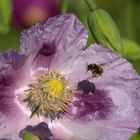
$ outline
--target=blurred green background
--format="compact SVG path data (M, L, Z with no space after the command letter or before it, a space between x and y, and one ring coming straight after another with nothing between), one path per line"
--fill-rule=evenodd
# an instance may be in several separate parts
M19 47L19 39L20 33L23 29L35 24L35 23L39 21L43 22L47 20L50 16L53 16L58 14L61 13L61 9L66 12L68 12L75 13L83 24L88 28L87 21L87 16L89 15L90 11L84 0L29 0L0 0L0 51L4 51L8 49L9 48L14 48L18 49ZM125 43L124 41L126 47L124 49L126 50L124 55L134 66L139 74L140 74L140 45L139 47L140 41L139 37L140 35L140 15L139 17L140 9L140 0L93 0L96 4L97 8L101 8L104 9L109 12L109 13L112 17L116 23L119 29L121 36L125 39ZM94 41L89 31L89 37L88 44L90 44L94 42Z

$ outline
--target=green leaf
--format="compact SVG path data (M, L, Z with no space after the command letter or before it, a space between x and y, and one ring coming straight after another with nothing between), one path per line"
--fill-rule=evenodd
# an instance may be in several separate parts
M24 136L23 140L40 140L38 137L29 132L26 132Z
M140 127L137 132L138 133L134 133L129 139L130 140L140 140Z
M111 17L105 10L101 9L95 9L88 17L88 24L91 32L93 36L97 42L104 45L105 46L114 50L116 50L120 52L121 51L123 46L122 45L122 40L118 30L117 26Z
M37 106L32 112L30 116L30 119L36 114L39 109L40 106Z
M123 39L123 49L121 53L123 56L131 60L135 60L140 59L140 47L137 43L132 40L127 39Z
M0 0L0 32L3 33L7 33L8 32L10 27L8 26L10 26L11 16L11 10L12 12L11 8L12 10L11 5L11 0Z

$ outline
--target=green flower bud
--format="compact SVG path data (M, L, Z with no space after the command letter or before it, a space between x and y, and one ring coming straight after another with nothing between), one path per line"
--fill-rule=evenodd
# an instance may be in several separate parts
M94 9L88 17L88 23L89 27L94 39L99 43L102 44L107 47L115 50L120 51L122 50L122 41L117 27L115 23L111 17L105 10L101 9Z

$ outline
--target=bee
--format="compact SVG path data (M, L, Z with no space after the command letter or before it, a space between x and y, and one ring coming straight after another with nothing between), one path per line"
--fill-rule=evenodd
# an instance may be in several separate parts
M97 77L102 75L103 74L103 70L102 66L106 64L100 64L98 65L94 63L92 64L88 64L87 67L87 72L90 71L92 72L92 77Z

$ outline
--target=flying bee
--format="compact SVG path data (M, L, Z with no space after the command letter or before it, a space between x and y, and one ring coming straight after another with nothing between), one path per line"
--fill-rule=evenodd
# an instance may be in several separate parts
M102 75L103 74L103 70L102 66L106 65L104 64L100 64L98 65L94 63L92 64L88 64L87 67L87 72L90 71L92 72L92 77L97 77Z

